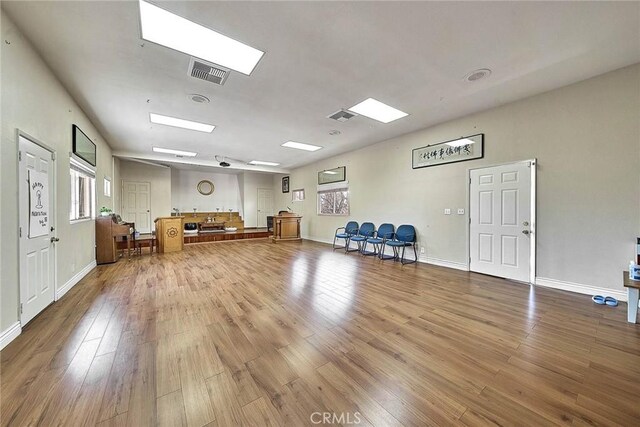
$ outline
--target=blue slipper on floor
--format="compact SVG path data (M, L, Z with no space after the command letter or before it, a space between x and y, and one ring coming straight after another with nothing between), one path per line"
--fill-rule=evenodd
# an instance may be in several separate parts
M618 305L618 301L614 297L608 296L604 299L604 301L606 304L606 305L614 307Z
M595 295L592 297L592 301L597 304L602 305L606 304L605 303L605 297L600 295Z

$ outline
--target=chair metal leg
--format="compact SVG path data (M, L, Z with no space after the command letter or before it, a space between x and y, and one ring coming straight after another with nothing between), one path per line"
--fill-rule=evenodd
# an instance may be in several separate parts
M414 254L414 260L409 260L405 262L404 257L405 251L405 247L403 246L402 256L401 261L402 265L404 265L409 264L417 262L417 253L415 245L410 245L413 246Z
M371 251L367 252L366 248L368 243L369 242L365 241L362 249L361 254L364 256L373 256L378 255L378 244L374 243L373 244L373 251Z
M359 250L360 249L351 249L350 246L350 239L347 239L347 242L345 248L345 253L351 252L355 252Z
M381 260L395 259L395 249L394 251L394 255L385 255L385 243L384 242L378 256Z

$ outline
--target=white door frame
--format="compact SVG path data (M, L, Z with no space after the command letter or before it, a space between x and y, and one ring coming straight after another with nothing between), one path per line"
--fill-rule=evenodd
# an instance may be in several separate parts
M467 219L466 224L466 259L467 271L470 271L470 262L471 258L470 249L470 230L471 220L470 216L471 178L471 171L475 170L495 167L522 163L526 163L530 164L531 181L530 198L531 196L530 229L530 261L529 284L535 284L536 280L536 238L537 232L536 209L536 187L537 165L537 158L533 159L485 165L467 169L466 204Z
M17 166L16 171L16 183L19 184L20 176L20 137L24 138L46 150L52 154L52 170L53 202L54 209L51 210L51 223L57 236L58 227L56 211L58 207L57 202L57 157L56 150L44 143L17 128L16 133L16 162ZM20 223L20 208L19 200L16 200L18 228L16 232L18 235L18 258L19 262L18 277L18 286L19 300L18 315L21 327L25 326L23 319L23 314L20 308L24 302L21 290L21 272L20 263L24 261L20 258L21 250ZM57 245L53 243L53 276L54 298L52 302L55 302L58 288L57 283ZM22 233L28 233L28 230L22 230ZM17 199L21 196L19 190L18 195Z
M155 230L155 224L152 219L151 204L152 199L151 194L151 182L130 180L121 179L120 194L120 208L119 206L120 215L122 216L124 210L124 206L125 198L124 200L125 188L125 183L145 184L149 184L149 207L148 211L149 215L149 233L153 233Z

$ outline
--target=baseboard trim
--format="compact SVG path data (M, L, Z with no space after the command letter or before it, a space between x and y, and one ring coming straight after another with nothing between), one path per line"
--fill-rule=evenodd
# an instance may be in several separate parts
M541 277L537 277L534 285L568 291L581 294L592 295L612 296L621 301L626 301L628 300L626 291L600 287L576 283Z
M21 326L20 322L16 322L5 330L0 333L0 351L4 348L16 338L21 334Z
M74 286L81 280L98 265L95 259L69 279L63 286L56 290L55 301L58 301L63 296Z
M469 271L468 266L464 263L455 262L436 258L428 257L419 257L418 261L420 262L434 265L454 269L464 271Z

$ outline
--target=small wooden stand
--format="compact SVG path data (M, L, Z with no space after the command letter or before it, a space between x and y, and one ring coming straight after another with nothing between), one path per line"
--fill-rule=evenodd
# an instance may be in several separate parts
M155 219L157 246L157 252L162 253L179 251L183 250L184 241L183 224L183 216L171 216L169 217L160 217Z
M301 241L300 224L302 216L292 213L283 213L273 217L273 236L271 237L273 244L282 241Z

